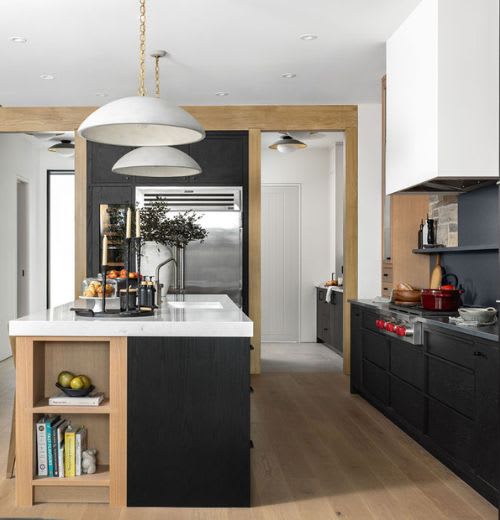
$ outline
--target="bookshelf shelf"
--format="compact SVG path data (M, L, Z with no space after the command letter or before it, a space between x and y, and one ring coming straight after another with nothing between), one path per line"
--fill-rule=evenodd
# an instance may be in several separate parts
M95 474L78 476L76 477L63 478L53 477L41 477L35 476L32 481L32 486L83 486L102 487L106 487L110 485L110 479L109 466L99 465Z
M111 414L111 406L108 398L105 398L99 406L50 406L48 403L48 398L43 398L32 408L32 414L58 414L62 415L67 414Z

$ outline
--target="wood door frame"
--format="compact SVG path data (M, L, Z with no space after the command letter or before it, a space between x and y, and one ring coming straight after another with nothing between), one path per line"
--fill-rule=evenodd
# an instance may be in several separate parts
M261 296L260 287L261 267L260 262L261 188L261 131L307 130L343 131L345 136L345 197L344 220L344 314L343 322L344 342L344 374L350 374L350 307L347 301L357 297L358 269L358 117L357 105L242 105L238 106L188 106L184 108L200 121L206 130L249 130L249 313L254 323L254 330L252 358L252 373L260 373L260 300ZM0 132L5 133L64 130L77 129L80 123L98 107L0 107ZM76 244L75 293L80 289L78 282L86 276L87 189L86 185L87 163L86 140L76 136L75 143L75 203L76 219L75 240Z

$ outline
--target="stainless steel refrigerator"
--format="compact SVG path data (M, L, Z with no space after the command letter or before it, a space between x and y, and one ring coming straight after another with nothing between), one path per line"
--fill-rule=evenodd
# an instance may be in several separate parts
M208 237L202 242L192 242L185 248L184 271L186 293L213 294L227 294L238 306L242 307L243 272L242 187L150 187L136 187L136 201L141 206L146 206L158 200L166 203L170 209L170 215L189 210L195 210L201 217L198 223L208 231Z

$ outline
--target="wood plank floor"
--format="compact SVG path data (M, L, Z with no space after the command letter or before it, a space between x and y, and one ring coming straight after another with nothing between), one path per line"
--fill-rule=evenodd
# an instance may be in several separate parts
M42 504L29 508L15 508L14 503L14 480L3 480L9 431L14 375L11 360L0 363L0 518L32 517L79 520L158 520L162 519L183 520L332 520L496 520L498 516L496 509L358 396L350 396L348 388L348 379L340 373L338 357L323 347L313 344L297 345L263 345L263 374L253 378L254 393L252 397L252 432L255 448L252 452L253 507L249 509L214 509L110 508L106 505Z

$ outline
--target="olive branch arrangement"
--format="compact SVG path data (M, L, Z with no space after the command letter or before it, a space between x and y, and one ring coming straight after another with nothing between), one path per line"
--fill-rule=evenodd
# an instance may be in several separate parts
M169 217L170 210L165 203L157 200L151 204L140 209L141 229L141 235L144 241L151 241L166 246L182 248L186 247L190 242L195 241L203 242L209 233L198 222L202 217L193 210L190 210L179 213L174 216Z

